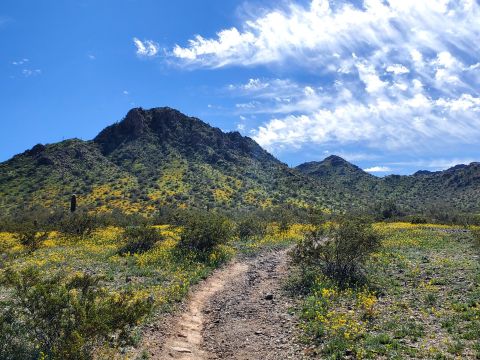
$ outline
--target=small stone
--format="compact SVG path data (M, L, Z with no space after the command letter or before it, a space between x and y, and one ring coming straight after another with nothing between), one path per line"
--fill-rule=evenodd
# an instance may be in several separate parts
M264 298L266 300L273 300L273 294L271 293L267 293Z
M172 350L179 353L191 353L193 352L189 349L180 347L172 347Z

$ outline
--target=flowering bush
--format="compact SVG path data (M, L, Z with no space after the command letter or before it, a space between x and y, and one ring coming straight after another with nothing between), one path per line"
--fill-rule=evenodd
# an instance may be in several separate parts
M122 235L122 239L126 240L126 244L120 248L118 252L120 255L138 253L143 253L153 248L156 243L164 239L164 238L158 230L154 228L146 226L141 226L137 227L127 227Z
M218 245L227 243L231 239L233 229L231 221L227 217L212 213L197 213L191 215L189 219L186 220L180 240L178 244L180 248L193 251L199 254L209 253Z
M10 270L6 272L3 283L12 289L14 296L11 301L0 313L0 328L2 332L0 339L0 359L18 359L17 354L20 350L20 358L72 359L85 360L92 359L95 347L107 341L117 344L127 336L129 329L137 324L139 320L149 313L153 304L149 298L139 298L127 292L109 294L100 284L100 278L85 274L76 274L68 279L58 276L43 279L37 269L28 268L20 272Z
M317 267L327 276L334 280L342 287L357 282L361 279L361 275L362 266L368 255L376 250L380 244L381 238L368 221L362 218L343 218L335 223L329 223L324 226L318 227L312 231L302 240L298 244L296 248L293 252L293 260L304 266Z

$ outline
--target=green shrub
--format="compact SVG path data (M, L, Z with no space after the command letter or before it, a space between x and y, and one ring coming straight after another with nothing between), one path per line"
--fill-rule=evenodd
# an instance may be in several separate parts
M282 232L287 232L290 227L294 222L294 216L291 210L290 209L286 209L280 208L277 214L278 215L277 222L278 220L279 230Z
M362 266L370 253L374 251L379 247L381 239L379 235L373 228L371 223L366 219L358 217L356 218L349 218L345 217L340 219L336 222L317 229L309 234L297 245L292 254L293 260L302 266L319 268L324 274L335 281L342 287L356 283L362 279Z
M29 337L25 335L29 333L25 323L19 320L18 310L14 308L4 301L0 302L0 303L0 359L5 360L28 360L36 358L32 344Z
M214 249L218 245L227 243L232 235L232 224L230 220L224 216L213 213L192 213L189 219L186 219L178 246L182 249L194 251L200 253L207 253Z
M253 215L245 216L238 221L236 225L236 231L239 238L244 241L250 239L261 238L265 236L267 230L267 226L266 222L261 219L257 216Z
M100 286L100 278L85 274L76 275L70 278L58 276L43 279L37 269L29 268L19 272L6 270L3 283L12 288L12 301L3 311L0 317L2 329L0 339L3 343L16 336L21 336L21 341L17 344L1 343L2 359L17 359L14 354L8 353L18 347L23 353L30 353L24 359L40 357L41 354L48 359L56 360L65 359L87 360L92 359L95 348L106 343L112 346L117 346L126 339L132 327L152 309L152 303L147 299L138 299L128 292L109 294L106 289ZM10 324L6 327L6 318ZM23 330L20 334L19 329Z
M129 253L131 254L136 253L143 253L153 248L155 244L159 241L163 240L164 238L157 229L151 227L145 226L141 226L137 227L129 227L124 230L122 237L127 243L118 250L119 254L123 255Z
M89 235L96 229L98 225L97 218L93 215L83 212L85 213L76 212L64 217L59 224L59 231L67 235L83 237Z
M473 229L473 228L470 230L475 244L476 244L476 246L480 248L480 229Z
M31 252L35 251L41 246L42 242L46 240L48 236L48 232L41 232L37 231L35 224L34 226L27 226L23 229L16 232L15 237L17 240Z
M428 222L427 218L425 216L419 215L410 215L412 216L408 216L406 220L407 220L412 224L427 224Z

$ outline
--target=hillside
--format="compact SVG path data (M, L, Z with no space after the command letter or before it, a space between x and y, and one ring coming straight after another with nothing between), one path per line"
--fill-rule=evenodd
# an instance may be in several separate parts
M0 164L0 185L1 209L6 212L39 206L53 207L66 205L72 193L76 193L81 205L101 210L120 208L127 211L152 212L161 205L232 208L247 207L263 207L286 203L298 205L315 204L326 207L330 205L330 197L316 179L309 177L277 160L250 138L241 136L238 132L225 133L195 118L186 116L176 110L168 108L156 108L150 110L132 109L122 121L103 129L93 141L69 140L57 144L39 145Z
M331 156L320 162L312 162L301 164L295 168L301 172L320 181L325 186L345 196L355 198L360 203L393 201L398 205L406 209L422 210L430 206L435 206L439 204L445 204L466 211L477 211L480 207L480 163L476 162L466 165L458 165L444 171L431 172L427 171L419 171L412 175L391 175L381 178L369 174L358 167L337 156Z
M344 159L336 155L332 155L319 162L310 162L302 164L296 167L297 170L320 181L323 187L327 188L331 194L337 194L339 197L347 199L348 203L353 205L357 204L367 206L370 201L376 198L377 189L380 179L364 171L357 166L350 163Z
M164 107L147 110L139 108L131 109L123 120L104 129L91 142L74 139L46 145L39 145L0 164L0 210L5 214L41 207L49 208L66 207L72 193L77 194L81 206L101 211L118 208L128 212L152 213L161 206L237 209L264 207L286 204L335 209L344 209L370 206L374 203L392 200L405 208L419 209L442 202L470 211L480 208L477 200L480 194L480 164L460 165L445 171L435 172L422 171L410 176L391 175L380 179L337 156L331 156L320 162L309 162L290 169L258 145L255 141L236 132L225 133L196 118L187 116L174 109Z

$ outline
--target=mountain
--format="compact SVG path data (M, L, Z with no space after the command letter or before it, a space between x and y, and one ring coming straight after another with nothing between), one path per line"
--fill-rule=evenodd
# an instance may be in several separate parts
M104 129L91 142L74 139L55 144L39 145L0 164L0 209L6 213L36 206L65 207L72 193L76 193L81 205L100 210L119 208L128 211L152 212L161 205L234 208L247 207L263 207L287 203L300 206L311 204L326 207L332 206L329 195L322 188L317 180L285 165L263 149L253 140L236 132L226 133L203 122L197 118L189 117L172 108L156 108L148 110L138 108L130 110L123 120Z
M343 209L367 207L377 202L394 201L405 208L419 209L428 204L446 202L464 210L479 209L478 199L480 194L480 163L457 166L441 172L418 172L410 176L391 175L380 179L337 156L330 156L322 161L307 163L291 168L278 160L258 145L255 141L236 132L225 133L196 118L187 116L174 109L164 107L147 110L139 108L131 109L123 120L102 130L92 141L73 139L46 145L40 144L0 164L0 214L16 213L35 208L67 208L71 194L76 193L80 206L100 211L118 208L128 212L152 213L163 205L182 207L218 208L231 209L265 207L289 204L297 206L312 206L328 209Z
M379 178L367 173L358 167L337 156L331 156L320 162L312 162L301 164L295 168L301 172L320 181L322 185L338 192L346 198L355 199L355 203L366 205L375 202L379 203L392 201L400 207L409 210L421 210L431 206L439 205L457 208L466 211L478 211L480 204L480 163L475 162L468 165L458 165L444 171L431 172L427 171L419 171L412 175L390 175L383 178Z

